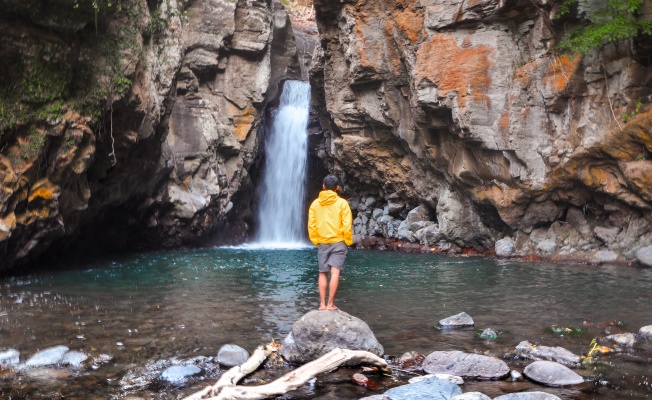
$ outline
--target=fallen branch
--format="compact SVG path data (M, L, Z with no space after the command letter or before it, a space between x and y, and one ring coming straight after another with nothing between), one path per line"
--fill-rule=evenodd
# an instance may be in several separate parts
M216 384L185 398L184 400L259 400L284 394L300 387L318 374L332 370L349 361L354 360L363 363L372 364L386 369L388 366L385 360L367 351L342 349L336 348L323 356L292 371L278 379L268 384L257 386L236 386L237 382L245 376L256 370L275 349L269 346L265 349L261 345L243 365L232 368L221 377Z

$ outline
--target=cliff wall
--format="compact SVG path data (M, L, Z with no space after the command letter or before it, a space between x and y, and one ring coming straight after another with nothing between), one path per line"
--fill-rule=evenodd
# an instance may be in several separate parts
M466 248L491 252L499 239L500 253L607 261L632 260L637 249L652 244L652 106L652 73L649 48L636 42L610 44L587 56L568 57L553 50L564 31L589 11L579 9L576 19L564 22L557 18L560 3L539 1L399 0L349 0L337 2L318 0L314 1L321 42L311 76L323 130L312 150L344 178L344 187L357 214L354 231L360 236L381 236L392 239L418 241L440 251L461 252Z
M196 242L228 226L236 238L246 234L251 188L248 170L258 153L258 130L266 102L275 96L279 82L286 77L301 77L288 15L280 3L269 0L176 0L154 1L137 0L78 2L73 0L35 1L3 0L0 4L0 107L0 272L56 251L112 251L117 249L175 247ZM237 193L244 193L240 199L233 200ZM236 210L240 216L229 219Z

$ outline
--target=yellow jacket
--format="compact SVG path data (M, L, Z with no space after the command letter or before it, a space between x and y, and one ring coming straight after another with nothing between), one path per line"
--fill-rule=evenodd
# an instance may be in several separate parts
M313 201L309 209L308 224L308 229L309 237L312 243L317 246L321 244L330 244L344 241L347 246L351 246L353 242L352 231L352 214L348 202L344 199L339 197L335 191L329 190L322 190L317 199Z

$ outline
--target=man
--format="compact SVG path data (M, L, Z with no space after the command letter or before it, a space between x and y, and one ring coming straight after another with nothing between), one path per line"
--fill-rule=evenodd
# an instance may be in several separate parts
M340 272L343 268L349 246L353 243L352 232L352 214L347 201L339 197L336 192L340 189L337 177L333 175L329 175L324 178L322 189L318 198L313 201L309 209L308 226L309 237L312 243L318 247L318 256L319 272L318 283L320 302L319 310L337 310L334 301L338 289ZM329 291L328 301L326 301L326 295L327 287ZM330 271L330 285L327 277Z

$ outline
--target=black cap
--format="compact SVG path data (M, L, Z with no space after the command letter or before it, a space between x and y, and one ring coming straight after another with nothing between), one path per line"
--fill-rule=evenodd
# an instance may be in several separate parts
M332 175L327 175L323 180L323 184L326 189L329 190L335 190L339 184L339 180L336 176L331 174Z

